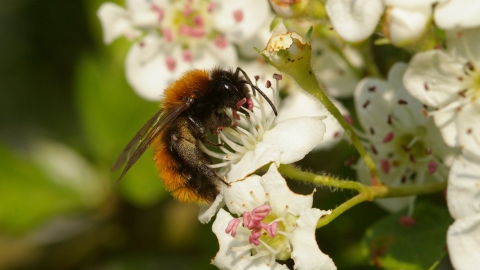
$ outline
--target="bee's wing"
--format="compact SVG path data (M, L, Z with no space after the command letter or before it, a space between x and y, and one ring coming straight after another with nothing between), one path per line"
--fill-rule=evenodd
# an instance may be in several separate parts
M124 164L125 166L117 182L121 180L127 172L146 150L166 126L177 118L177 116L191 105L191 102L186 102L181 105L174 108L168 111L161 109L151 118L147 122L137 133L124 149L113 165L111 169L113 171L120 169Z

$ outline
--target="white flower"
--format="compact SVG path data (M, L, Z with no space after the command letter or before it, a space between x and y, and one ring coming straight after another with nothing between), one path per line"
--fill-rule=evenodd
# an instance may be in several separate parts
M441 1L435 6L434 17L435 22L438 27L447 30L458 28L471 28L480 26L480 16L477 15L480 13L480 2L473 0L450 0L448 1Z
M380 178L389 186L397 186L407 184L422 184L427 181L446 181L448 169L444 162L452 149L446 146L431 118L422 115L423 105L408 94L402 83L402 76L407 66L403 63L396 63L389 72L387 81L377 79L367 78L360 82L355 91L355 106L360 123L365 131L365 137L368 141L368 148L379 169ZM380 205L391 211L396 211L404 207L408 203L413 203L413 199L396 198L394 199L379 200ZM360 181L368 183L370 178L362 162L360 163L357 171Z
M218 153L204 148L205 152L213 157L221 160L223 162L211 165L214 168L225 168L228 173L226 175L228 182L234 182L243 179L268 163L273 162L277 165L293 163L301 159L322 141L325 131L325 125L319 116L307 117L301 117L280 121L276 121L276 116L265 99L257 93L256 96L251 96L254 100L254 113L249 113L250 118L248 126L244 128L240 125L235 128L224 128L219 135L219 142L223 142L227 147L221 146L220 148L223 153ZM278 86L269 86L273 93L271 101L278 111L282 111L279 105ZM243 114L239 114L234 117L238 120L247 118Z
M480 144L471 142L480 141L480 48L477 43L480 38L480 28L472 30L461 30L448 32L447 43L447 50L434 50L416 54L411 61L403 79L405 86L409 93L425 104L436 109L428 113L434 117L436 125L440 128L443 138L448 145L454 147L459 146L475 153L480 157Z
M307 195L299 195L290 191L284 179L278 172L276 168L272 163L268 172L262 177L255 175L251 176L244 180L232 183L231 192L226 193L225 200L229 211L240 218L235 218L230 214L222 209L219 212L212 228L219 241L220 248L212 263L221 269L289 269L285 266L279 264L274 260L285 260L292 257L295 263L295 269L307 270L336 269L332 260L319 249L315 240L315 229L319 218L332 212L312 208L313 194Z
M447 234L447 243L450 259L455 269L473 269L480 265L480 234L480 160L478 156L466 154L456 159L451 167L447 192L447 199L449 210L455 221L450 227Z
M385 6L384 2L381 0L328 0L325 7L328 15L335 29L341 37L350 42L356 42L361 41L369 37L373 33L384 10Z
M202 0L198 1L136 0L127 0L125 9L113 3L105 3L99 8L98 13L104 32L104 42L109 43L121 36L125 36L130 39L140 38L132 46L126 58L126 71L127 79L137 93L144 98L151 100L158 100L166 87L187 70L195 68L207 69L216 66L236 66L238 57L233 42L241 47L250 46L250 51L254 51L251 46L259 46L267 40L264 29L268 29L268 24L272 16L268 3L264 1L259 2L252 0L239 2L222 0L214 1Z

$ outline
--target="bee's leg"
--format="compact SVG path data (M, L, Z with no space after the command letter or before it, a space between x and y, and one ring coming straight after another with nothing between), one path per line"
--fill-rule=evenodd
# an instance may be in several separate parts
M215 146L223 146L223 143L220 143L220 144L209 141L207 137L207 132L204 126L198 121L194 118L190 116L191 117L188 117L189 122L191 123L194 128L195 134L201 141L209 144Z
M171 135L171 143L175 151L179 156L186 164L197 172L212 180L214 179L222 182L229 186L231 185L220 177L216 173L212 168L208 167L207 162L196 142L195 138L190 134L189 138L182 137L179 133Z

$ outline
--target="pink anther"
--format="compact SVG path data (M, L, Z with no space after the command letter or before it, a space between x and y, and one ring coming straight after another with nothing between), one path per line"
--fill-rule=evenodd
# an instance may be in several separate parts
M237 109L240 109L242 106L244 104L248 101L246 100L248 99L244 98L240 100L239 100L236 105Z

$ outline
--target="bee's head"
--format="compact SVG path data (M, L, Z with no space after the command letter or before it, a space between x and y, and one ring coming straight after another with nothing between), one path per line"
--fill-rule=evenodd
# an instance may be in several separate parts
M248 82L241 76L237 73L233 72L229 70L214 69L211 74L212 83L214 84L212 87L218 96L222 98L226 107L228 107L237 110L244 106L245 109L252 110L253 108L253 104L248 86Z

